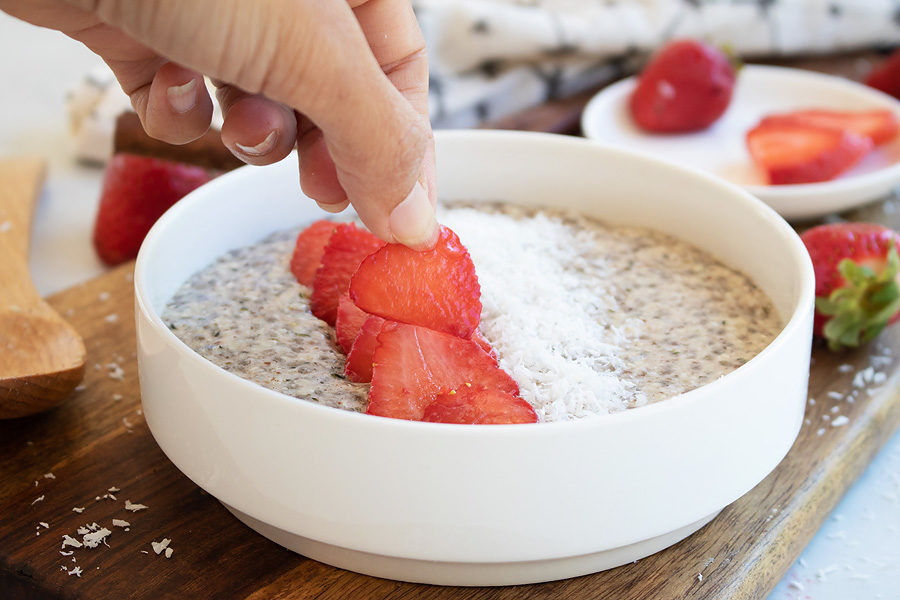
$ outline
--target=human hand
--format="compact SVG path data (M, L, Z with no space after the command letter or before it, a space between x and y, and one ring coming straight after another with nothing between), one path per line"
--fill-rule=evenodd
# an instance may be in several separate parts
M282 160L297 144L302 189L325 210L337 213L352 204L366 225L381 238L419 248L431 247L437 238L433 138L427 115L427 60L422 36L408 0L191 0L0 0L0 9L34 24L56 29L81 42L104 59L129 97L148 134L169 143L184 144L202 135L210 126L212 105L201 76L213 77L224 116L222 140L242 161L260 166Z

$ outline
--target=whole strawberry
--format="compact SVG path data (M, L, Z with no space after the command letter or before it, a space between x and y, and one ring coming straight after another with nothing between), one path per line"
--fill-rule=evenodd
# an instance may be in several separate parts
M861 223L842 223L814 227L801 236L813 262L816 282L816 309L814 333L826 339L831 350L857 346L874 338L888 325L900 319L900 288L898 282L900 234L880 225Z
M870 86L886 93L900 99L900 48L891 54L884 62L874 68L869 74L865 82Z
M731 99L736 76L734 67L727 56L716 48L697 40L688 39L671 42L654 55L639 77L638 84L630 98L630 109L635 122L646 131L661 133L676 133L703 130L713 123L726 111Z
M102 260L110 266L135 258L142 241L156 220L169 208L188 193L211 179L207 171L200 167L153 158L119 153L111 159L106 168L99 207L94 227L93 240L96 251Z

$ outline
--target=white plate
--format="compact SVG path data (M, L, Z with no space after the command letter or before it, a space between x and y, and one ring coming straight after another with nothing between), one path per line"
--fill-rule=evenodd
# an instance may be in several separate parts
M671 135L649 134L639 129L633 122L628 109L628 99L636 84L636 77L628 78L604 89L588 103L582 117L582 128L586 137L654 155L707 171L728 181L743 186L786 218L798 220L817 217L863 204L885 196L900 183L900 138L878 147L852 169L833 181L799 185L766 185L761 173L756 170L745 145L745 134L765 115L809 108L847 110L890 109L900 118L900 102L881 92L846 79L803 70L768 66L748 65L741 69L732 102L725 114L708 129L695 133Z

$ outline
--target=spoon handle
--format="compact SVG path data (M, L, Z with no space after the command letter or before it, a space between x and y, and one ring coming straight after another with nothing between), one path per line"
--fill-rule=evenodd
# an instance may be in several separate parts
M0 311L14 305L24 310L40 303L41 299L32 283L28 267L28 257L31 223L34 210L45 176L45 164L43 160L37 159L20 158L0 160Z

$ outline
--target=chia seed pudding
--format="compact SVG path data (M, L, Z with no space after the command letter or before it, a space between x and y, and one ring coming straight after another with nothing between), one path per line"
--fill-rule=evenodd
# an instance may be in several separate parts
M644 228L611 226L589 217L552 210L527 209L508 204L455 204L442 207L439 220L456 232L471 254L482 289L481 332L497 351L500 366L518 382L522 397L534 407L541 421L571 420L619 411L672 397L710 382L736 369L764 348L783 327L772 302L744 275L722 264L707 253L667 235ZM332 328L309 313L310 289L297 283L288 266L298 229L275 233L251 246L229 252L187 280L167 304L162 319L181 340L211 362L239 376L288 395L347 410L365 411L368 385L348 382L343 376L344 358L334 341Z

